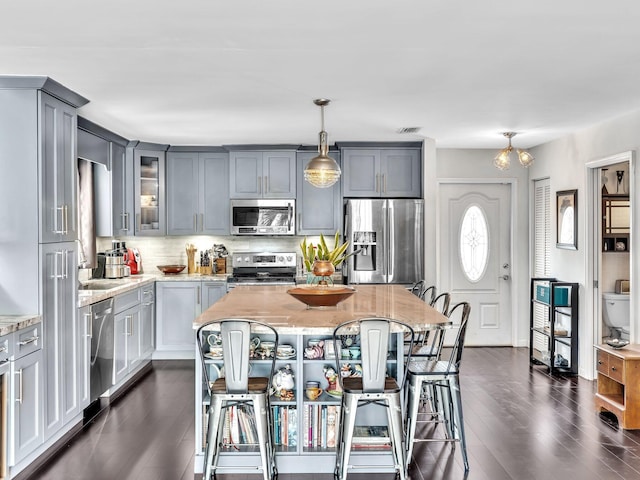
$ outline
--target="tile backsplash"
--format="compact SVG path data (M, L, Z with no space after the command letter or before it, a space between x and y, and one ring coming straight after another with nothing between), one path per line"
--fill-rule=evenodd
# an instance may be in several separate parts
M267 236L263 237L257 236L168 236L166 237L117 237L117 240L126 242L127 248L139 248L144 273L156 273L156 265L177 264L182 264L186 265L187 261L185 247L188 242L194 244L198 250L195 256L198 261L200 251L211 249L214 244L224 244L229 253L245 251L294 252L300 257L300 244L304 236ZM102 252L110 249L113 238L109 237L98 237L97 242L97 251ZM319 237L309 236L307 240L317 243ZM231 265L227 262L227 272L231 274ZM301 273L301 262L299 257L299 273Z

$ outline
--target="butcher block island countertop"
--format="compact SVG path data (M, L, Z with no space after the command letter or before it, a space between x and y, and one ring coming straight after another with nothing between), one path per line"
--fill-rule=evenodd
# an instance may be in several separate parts
M286 293L293 286L240 286L236 287L199 316L194 323L194 329L207 322L227 318L244 318L258 320L271 325L282 334L331 334L334 328L342 322L358 318L373 317L387 317L407 323L415 330L423 330L451 324L449 319L411 293L401 285L355 285L356 293L334 307L308 308L305 304Z

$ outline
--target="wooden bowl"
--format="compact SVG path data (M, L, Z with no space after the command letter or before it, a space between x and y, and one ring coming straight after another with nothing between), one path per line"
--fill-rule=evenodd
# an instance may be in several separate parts
M186 265L160 265L156 267L163 272L165 274L176 274L182 272L186 267Z
M312 286L302 286L289 289L287 293L306 305L310 307L328 307L335 306L357 292L354 288L347 286L328 286L314 285Z

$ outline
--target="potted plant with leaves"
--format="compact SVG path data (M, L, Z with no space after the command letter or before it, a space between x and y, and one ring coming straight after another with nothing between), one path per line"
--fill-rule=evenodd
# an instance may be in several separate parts
M323 235L321 233L318 245L308 242L306 238L301 242L300 246L306 271L313 273L314 276L323 278L317 283L327 285L326 279L331 277L335 271L335 268L342 264L349 255L345 253L348 247L349 242L340 243L340 234L336 231L333 248L329 248Z

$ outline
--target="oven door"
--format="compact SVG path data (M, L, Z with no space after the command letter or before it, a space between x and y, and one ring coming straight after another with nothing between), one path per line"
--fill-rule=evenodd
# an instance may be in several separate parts
M235 200L231 199L231 224L230 229L232 235L295 235L295 199L277 200Z

